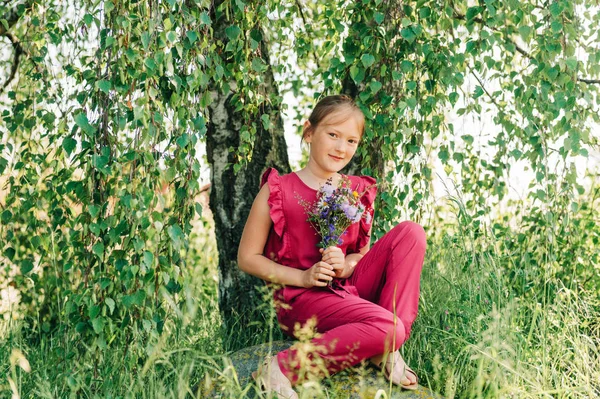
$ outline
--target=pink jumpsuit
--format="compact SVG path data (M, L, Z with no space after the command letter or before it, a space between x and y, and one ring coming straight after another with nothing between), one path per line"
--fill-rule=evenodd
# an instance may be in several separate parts
M322 287L304 288L287 286L277 290L275 294L278 321L282 329L287 335L294 337L294 325L304 325L310 318L316 318L316 331L321 335L311 340L317 350L310 357L319 356L330 374L334 373L376 355L397 350L407 339L418 308L420 278L426 247L426 240L423 228L418 224L409 221L400 223L378 240L358 263L351 277L344 280L336 280L332 287ZM295 268L307 269L322 259L317 246L319 239L318 234L306 219L304 208L300 205L298 196L311 203L315 201L317 191L309 187L294 173L280 176L275 169L270 168L262 175L261 184L269 183L270 194L268 202L273 223L263 254L275 262ZM360 222L351 225L343 237L343 243L339 246L345 255L357 252L366 245L372 218L362 218ZM293 347L277 354L279 366L292 382L297 382L303 362L297 350ZM346 176L352 181L352 188L360 193L376 180L367 176ZM376 195L376 188L372 187L361 199L369 214L374 215L372 206Z

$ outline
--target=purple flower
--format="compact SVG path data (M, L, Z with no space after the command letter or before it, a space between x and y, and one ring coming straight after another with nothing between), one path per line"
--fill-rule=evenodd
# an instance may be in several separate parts
M341 204L341 208L348 219L354 222L355 222L355 219L358 212L358 208L355 206L351 205L347 203Z
M333 186L333 185L326 183L320 189L320 191L324 193L325 195L326 200L329 200L333 193L334 193L335 189Z

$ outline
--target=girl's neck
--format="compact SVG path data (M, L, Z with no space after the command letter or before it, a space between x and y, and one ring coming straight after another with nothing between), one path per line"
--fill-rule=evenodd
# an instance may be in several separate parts
M339 179L340 175L339 173L327 173L323 171L314 171L309 164L305 167L298 172L296 172L301 174L305 179L309 179L311 183L314 183L315 185L322 186L327 180L331 178L333 182L334 186L336 186Z

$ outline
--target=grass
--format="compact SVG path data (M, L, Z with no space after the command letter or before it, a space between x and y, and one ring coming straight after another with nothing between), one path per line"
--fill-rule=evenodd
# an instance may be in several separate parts
M600 305L597 292L561 278L560 267L550 261L543 235L534 232L518 246L518 233L506 230L499 236L484 228L475 236L471 227L460 223L455 231L441 231L430 235L422 280L420 310L409 341L403 347L405 358L418 373L421 383L449 398L600 398ZM207 396L215 386L219 386L224 397L244 397L251 387L240 385L228 368L227 355L230 347L263 343L271 337L281 338L273 323L257 328L222 331L217 305L216 250L214 238L199 227L194 247L188 254L190 284L183 305L166 324L163 335L138 335L111 345L109 350L100 353L72 350L76 346L82 347L76 332L68 331L52 334L30 329L27 320L5 320L0 323L0 397L45 398L66 397L91 398L190 398ZM311 390L324 398L343 397L326 384ZM596 265L590 264L586 281L598 283ZM583 224L571 233L584 235ZM24 359L30 364L31 372L23 371Z

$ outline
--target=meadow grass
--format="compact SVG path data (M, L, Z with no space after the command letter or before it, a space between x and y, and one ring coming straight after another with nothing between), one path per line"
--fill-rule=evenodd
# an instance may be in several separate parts
M576 284L565 284L541 260L537 264L520 261L545 247L543 240L534 234L526 244L517 249L508 245L517 233L508 231L500 238L483 230L477 237L459 221L457 230L430 234L422 278L419 314L410 338L403 348L404 356L420 377L420 382L448 398L600 398L600 326L598 292L588 291ZM250 386L242 386L231 371L227 356L232 349L282 338L267 304L264 310L267 321L261 326L238 326L227 331L223 330L217 303L216 243L210 229L198 228L187 258L190 284L185 293L182 307L174 307L161 335L140 333L111 343L106 351L86 350L77 333L68 329L49 334L33 329L27 319L0 321L0 397L45 398L67 397L92 398L201 398L218 388L221 397L245 397L250 390ZM325 384L305 391L304 397L335 398L344 396ZM27 362L32 371L24 371Z

